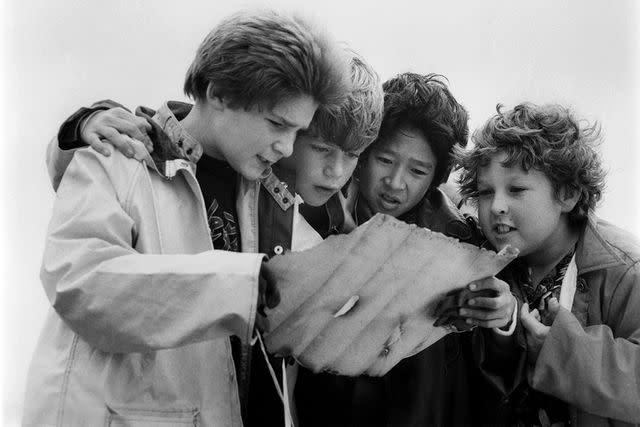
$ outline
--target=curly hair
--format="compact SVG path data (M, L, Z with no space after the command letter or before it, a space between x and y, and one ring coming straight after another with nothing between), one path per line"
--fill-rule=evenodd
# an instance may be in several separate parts
M326 34L314 28L305 20L272 11L254 11L235 14L223 21L209 33L199 47L185 78L184 92L197 101L206 99L207 95L225 98L234 109L241 106L246 109L255 105L270 107L285 99L301 95L309 95L321 105L328 106L337 105L344 101L350 89L349 76L349 58L339 44L328 38ZM211 93L207 94L208 87Z
M554 104L549 104L540 106L530 103L523 103L504 113L500 104L496 106L497 113L486 122L484 126L473 133L472 139L474 146L470 151L456 150L456 159L462 169L459 179L461 193L463 198L477 201L478 193L477 181L479 169L489 163L492 157L502 153L507 154L503 165L509 167L517 164L526 171L532 168L543 172L551 181L556 198L560 198L560 191L565 188L572 194L578 193L580 197L575 207L569 214L570 223L580 223L600 200L604 187L605 174L596 147L600 141L600 127L597 122L592 125L577 120L568 108Z
M376 147L386 143L397 131L403 128L413 128L422 133L428 142L437 159L437 164L431 188L436 187L447 180L453 164L453 147L458 146L462 147L466 146L468 138L468 114L464 107L455 99L447 87L444 76L433 74L422 75L414 73L403 73L383 83L384 97L384 114L378 138L370 147L365 157Z
M314 117L308 129L300 133L322 139L338 146L345 151L356 151L365 148L373 142L377 136L382 119L383 109L383 92L381 83L377 74L358 54L348 48L347 50L351 56L351 76L352 90L343 104L333 109L319 108Z

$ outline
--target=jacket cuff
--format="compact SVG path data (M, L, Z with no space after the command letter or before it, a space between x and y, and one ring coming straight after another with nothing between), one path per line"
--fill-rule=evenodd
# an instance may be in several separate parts
M513 298L515 299L515 306L513 311L511 320L509 328L505 330L501 328L493 328L493 331L497 334L503 336L512 336L515 330L517 322L518 316L518 304L517 299Z

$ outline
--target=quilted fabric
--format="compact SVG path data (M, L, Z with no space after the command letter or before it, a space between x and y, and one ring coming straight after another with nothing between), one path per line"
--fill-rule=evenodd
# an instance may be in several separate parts
M316 372L325 371L352 376L363 374L382 376L404 358L420 351L450 332L451 328L434 326L434 311L440 299L452 290L465 287L471 281L494 275L517 256L517 250L509 248L498 254L416 226L407 224L387 215L379 214L349 234L329 237L321 244L307 251L289 253L272 258L266 265L268 273L277 284L281 295L280 305L267 312L271 332L264 337L268 351L282 355L293 356L298 362Z

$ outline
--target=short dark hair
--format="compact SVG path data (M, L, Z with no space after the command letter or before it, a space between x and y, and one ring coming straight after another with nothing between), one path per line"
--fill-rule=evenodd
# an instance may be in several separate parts
M187 73L184 86L185 93L196 100L205 100L210 83L212 95L227 99L230 106L247 108L257 105L270 107L285 99L305 94L310 96L321 105L336 105L342 102L350 89L348 56L341 47L322 32L312 27L310 23L300 18L269 11L254 11L235 14L221 22L202 42Z
M478 194L477 177L479 169L489 163L491 158L501 153L507 154L504 165L510 167L517 164L525 170L534 169L541 171L550 179L557 199L562 188L580 195L578 202L568 216L572 223L581 222L600 200L604 187L605 174L596 147L600 141L600 125L577 120L568 108L556 104L538 105L530 103L523 103L504 113L500 104L496 106L497 113L472 135L474 146L470 151L458 151L456 157L462 169L459 179L461 195L466 199L477 200Z
M453 97L445 82L446 78L442 75L432 74L422 75L414 73L403 73L383 83L384 97L384 115L377 140L370 146L370 150L384 143L400 129L414 129L422 133L428 142L437 159L437 164L431 188L436 187L447 180L453 164L453 147L458 146L465 147L468 139L468 114L464 107Z
M357 151L370 145L378 135L383 113L383 92L381 83L377 74L365 60L353 51L348 50L352 57L351 62L351 78L352 90L347 97L346 101L338 107L331 110L322 107L318 109L308 129L302 133L310 136L319 138L336 145L345 151Z

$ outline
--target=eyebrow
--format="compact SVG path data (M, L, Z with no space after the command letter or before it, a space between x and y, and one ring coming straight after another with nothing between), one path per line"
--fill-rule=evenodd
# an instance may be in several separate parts
M433 168L434 166L433 162L424 162L419 160L413 159L409 159L419 166L421 166L425 168Z
M278 114L271 112L272 115L276 118L282 122L282 124L288 127L294 128L296 127L300 127L300 130L307 130L309 126L305 127L302 127L290 121L284 117Z
M409 161L416 165L426 168L434 168L435 166L434 162L426 161L427 162L414 158L409 158ZM379 148L375 149L376 152L390 155L399 156L401 151L397 150L393 150L386 147L382 147L384 148Z

